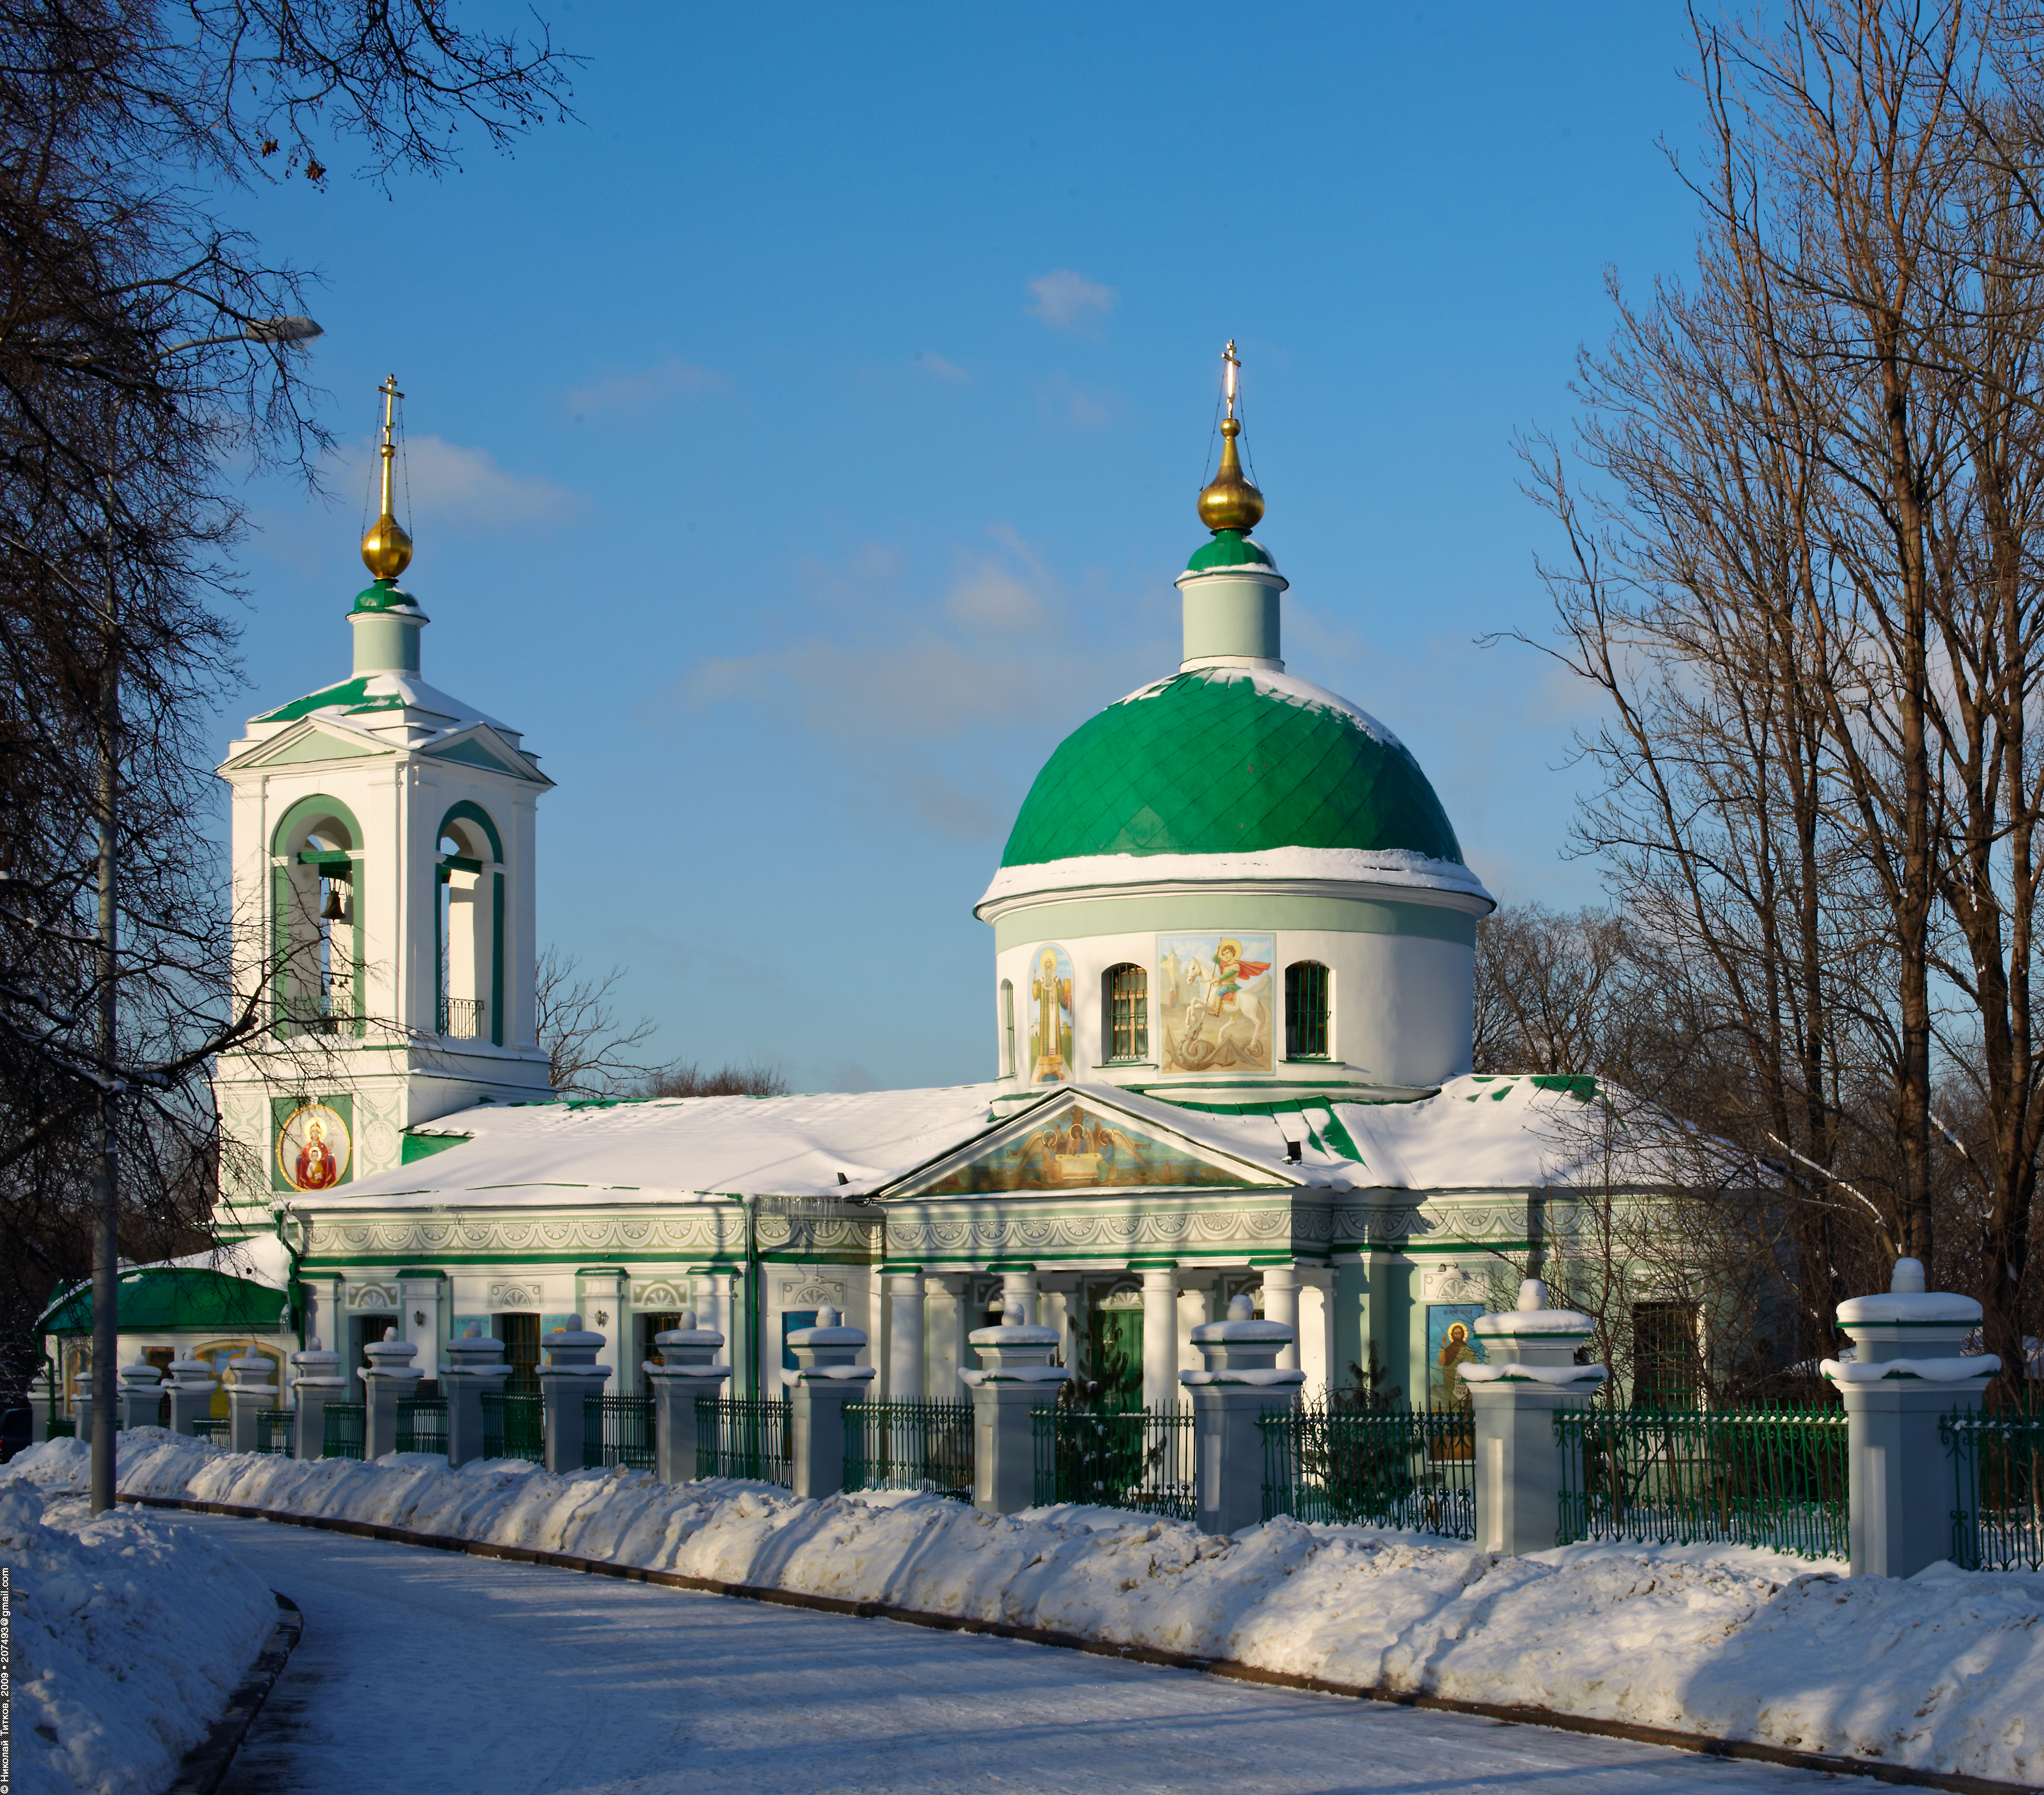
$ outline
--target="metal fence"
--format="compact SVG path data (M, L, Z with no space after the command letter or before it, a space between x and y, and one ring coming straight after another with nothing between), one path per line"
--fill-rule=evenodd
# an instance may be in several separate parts
M294 1409L271 1408L256 1411L256 1452L289 1457L292 1455L295 1417Z
M793 1487L793 1416L790 1399L782 1397L743 1398L699 1397L697 1400L697 1476L747 1478Z
M1466 1410L1350 1412L1303 1408L1269 1413L1258 1419L1263 1447L1262 1513L1266 1520L1284 1514L1300 1521L1399 1528L1465 1540L1475 1538L1473 1417Z
M365 1456L366 1432L366 1407L362 1402L327 1402L323 1411L322 1456L360 1460Z
M397 1404L394 1450L401 1453L428 1453L446 1457L448 1451L448 1398L419 1397L400 1399Z
M655 1465L655 1420L653 1397L597 1393L586 1394L583 1399L583 1464L586 1468L609 1468L619 1465L651 1471Z
M1965 1569L1992 1570L2044 1570L2044 1408L1991 1412L1954 1412L1941 1420L1940 1432L1953 1465L1952 1560Z
M230 1423L226 1418L205 1418L194 1420L192 1424L192 1436L217 1446L225 1447L228 1442Z
M845 1406L846 1443L843 1472L845 1490L884 1489L923 1490L968 1501L972 1499L974 1470L973 1410L970 1402L883 1401Z
M1558 1410L1554 1423L1564 1460L1558 1544L1596 1539L1660 1543L1727 1542L1770 1548L1810 1557L1848 1557L1847 1423L1844 1411L1764 1409L1719 1411L1608 1410Z
M486 1459L513 1459L536 1463L544 1463L544 1426L542 1397L496 1393L481 1396L483 1434L483 1456Z
M1068 1407L1045 1407L1032 1412L1036 1503L1082 1503L1125 1509L1179 1520L1193 1520L1196 1509L1193 1412L1187 1408L1108 1413Z

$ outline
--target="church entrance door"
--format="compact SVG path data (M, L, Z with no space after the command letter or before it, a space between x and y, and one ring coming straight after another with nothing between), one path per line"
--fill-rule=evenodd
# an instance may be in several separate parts
M1100 1406L1112 1413L1132 1413L1143 1407L1143 1312L1139 1309L1093 1309L1089 1328L1091 1378L1098 1383Z

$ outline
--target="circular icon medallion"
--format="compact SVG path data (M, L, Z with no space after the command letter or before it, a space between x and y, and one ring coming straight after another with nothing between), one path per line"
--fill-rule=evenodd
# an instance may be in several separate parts
M324 1190L337 1184L347 1173L352 1143L348 1124L335 1110L323 1104L311 1104L298 1109L285 1121L279 1132L276 1148L279 1166L287 1183L299 1190Z

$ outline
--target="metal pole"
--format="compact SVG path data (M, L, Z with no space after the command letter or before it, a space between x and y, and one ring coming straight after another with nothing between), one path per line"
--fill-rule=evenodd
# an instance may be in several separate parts
M115 1505L119 1192L117 1159L117 840L116 832L121 721L119 686L121 667L118 629L115 483L121 402L117 397L110 405L105 498L106 535L102 670L98 736L99 766L95 802L98 839L98 1063L103 1082L98 1102L98 1155L94 1266L93 1425L90 1469L90 1509L95 1516Z

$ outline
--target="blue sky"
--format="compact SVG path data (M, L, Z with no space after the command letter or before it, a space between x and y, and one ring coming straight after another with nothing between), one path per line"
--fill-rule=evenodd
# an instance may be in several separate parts
M774 1059L805 1089L951 1083L993 1070L992 931L971 917L1031 778L1063 734L1178 659L1175 574L1203 536L1192 503L1209 457L1220 344L1239 340L1248 447L1270 508L1259 533L1289 576L1285 648L1292 670L1349 695L1400 732L1433 778L1473 867L1504 898L1593 899L1596 869L1561 856L1581 775L1564 764L1583 698L1526 648L1475 645L1487 632L1547 628L1532 555L1553 542L1516 483L1515 429L1567 427L1573 355L1608 334L1607 266L1639 287L1687 259L1695 214L1657 140L1687 140L1699 113L1675 6L876 8L621 6L541 6L586 65L574 83L580 118L438 184L294 183L236 202L267 247L320 271L313 369L344 444L323 500L273 481L251 490L246 714L344 675L375 384L393 369L408 396L413 590L429 612L425 675L521 728L559 787L541 806L540 939L628 976L624 1009L659 1019L659 1055Z

